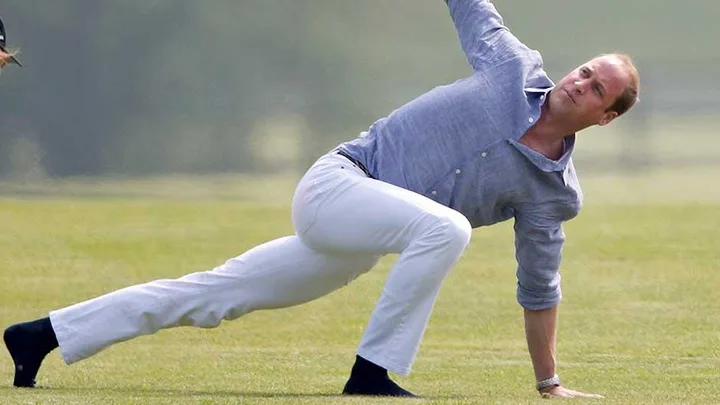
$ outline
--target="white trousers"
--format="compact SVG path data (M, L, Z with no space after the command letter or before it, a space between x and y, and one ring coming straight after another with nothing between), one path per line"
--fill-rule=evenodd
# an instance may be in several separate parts
M358 354L372 362L401 375L409 374L442 282L467 247L472 227L463 215L418 194L365 176L363 172L342 156L331 153L320 158L299 182L293 201L292 213L296 234L262 244L209 271L193 273L174 280L163 279L126 288L52 312L50 317L65 363L70 364L91 356L113 344L168 328L180 326L215 327L223 320L232 320L255 310L289 307L319 298L345 285L373 267L383 254L399 253L360 343Z

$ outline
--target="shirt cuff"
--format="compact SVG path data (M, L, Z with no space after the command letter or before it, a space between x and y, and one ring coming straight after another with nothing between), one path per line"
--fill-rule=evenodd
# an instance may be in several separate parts
M558 285L555 289L545 292L532 291L525 288L518 284L517 289L517 302L524 308L530 310L543 310L552 308L559 304L562 299L561 287Z

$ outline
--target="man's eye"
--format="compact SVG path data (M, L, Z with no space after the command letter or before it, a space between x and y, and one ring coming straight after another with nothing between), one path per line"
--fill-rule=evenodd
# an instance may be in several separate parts
M601 96L602 96L602 92L599 86L594 86L593 88L596 93L597 94Z

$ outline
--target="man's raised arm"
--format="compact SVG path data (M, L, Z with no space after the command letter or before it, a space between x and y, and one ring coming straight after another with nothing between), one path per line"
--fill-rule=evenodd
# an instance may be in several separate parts
M506 50L502 43L508 40L517 41L504 25L503 19L491 2L487 0L445 0L449 8L450 14L457 31L461 46L474 70L479 70L499 52Z

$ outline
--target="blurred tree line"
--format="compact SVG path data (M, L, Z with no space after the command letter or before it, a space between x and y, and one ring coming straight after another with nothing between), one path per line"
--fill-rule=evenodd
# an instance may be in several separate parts
M443 0L95 0L0 0L0 14L5 21L10 46L20 47L24 69L7 68L0 83L0 175L36 167L53 176L79 175L278 170L284 165L301 166L338 142L350 139L396 107L436 85L448 83L469 73ZM647 66L658 61L680 67L672 72L681 76L688 61L703 61L709 49L716 49L714 17L720 12L718 2L649 0L566 1L495 1L510 28L530 46L543 52L547 69L555 78L596 53L619 50L630 52Z

